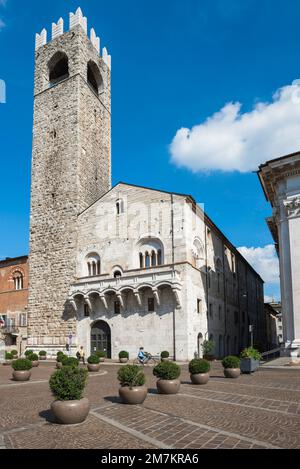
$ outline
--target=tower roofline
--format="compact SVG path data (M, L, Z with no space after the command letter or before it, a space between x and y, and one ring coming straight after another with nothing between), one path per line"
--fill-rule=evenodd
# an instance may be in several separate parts
M80 6L75 13L69 12L69 30L71 30L78 26L79 26L83 29L85 33L89 38L92 44L97 51L98 54L103 60L110 69L111 67L111 55L109 55L106 47L103 47L101 56L100 39L95 32L94 28L91 28L89 37L88 34L87 18L83 14ZM49 42L54 39L58 37L64 33L64 22L63 18L59 18L58 23L52 23L51 32L51 38ZM47 44L47 31L44 27L41 32L36 34L35 41L35 51L36 51Z

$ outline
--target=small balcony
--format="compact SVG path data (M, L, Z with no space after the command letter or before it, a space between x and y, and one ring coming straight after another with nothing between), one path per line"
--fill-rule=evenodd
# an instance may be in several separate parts
M69 294L69 301L77 312L77 305L76 301L83 299L91 308L91 301L95 296L99 296L106 309L109 307L107 301L113 294L123 307L124 304L123 295L128 292L132 292L134 295L138 304L141 305L141 296L144 290L150 288L157 303L160 304L160 291L164 288L170 288L174 296L178 308L181 307L180 293L181 289L180 273L170 266L161 266L147 269L138 269L124 272L122 276L116 277L111 277L107 275L103 275L80 278L75 282L71 286Z

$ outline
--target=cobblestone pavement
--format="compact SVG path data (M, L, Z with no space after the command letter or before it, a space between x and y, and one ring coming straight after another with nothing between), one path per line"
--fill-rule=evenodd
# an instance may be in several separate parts
M300 448L300 370L262 369L251 375L243 375L237 380L224 379L220 364L216 362L212 366L210 382L204 386L197 386L190 383L187 365L182 365L181 386L178 394L169 396L157 394L151 367L145 367L149 394L142 406L127 406L120 403L118 395L118 382L116 378L118 365L103 364L99 373L90 373L85 395L91 401L91 411L88 418L84 423L74 426L62 426L54 423L50 410L50 405L53 399L48 386L48 378L54 370L54 363L41 363L39 367L32 370L31 380L26 383L17 383L11 380L11 368L0 365L0 448L176 448Z

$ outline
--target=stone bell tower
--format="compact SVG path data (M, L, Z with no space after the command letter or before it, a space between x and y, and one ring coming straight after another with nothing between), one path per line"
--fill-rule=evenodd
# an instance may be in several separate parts
M89 206L111 187L110 88L110 68L111 60L105 47L100 55L100 40L92 29L87 37L87 21L79 8L75 14L70 13L69 30L64 32L63 18L52 24L52 38L48 43L46 29L36 36L34 104L30 228L30 280L28 314L28 348L45 349L51 354L63 347L68 341L68 335L75 332L75 321L74 314L67 301L69 287L75 276L78 214Z

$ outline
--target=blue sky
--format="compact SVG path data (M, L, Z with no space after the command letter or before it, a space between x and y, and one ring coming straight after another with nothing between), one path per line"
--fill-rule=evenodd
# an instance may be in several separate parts
M7 89L7 103L0 105L1 140L0 145L1 165L0 258L28 253L30 178L30 167L32 134L34 35L44 27L50 32L51 22L62 16L68 25L68 13L80 6L88 19L88 26L93 27L112 56L112 148L113 182L124 181L178 192L191 193L198 202L204 203L207 213L236 246L249 248L249 257L267 281L266 294L278 296L277 263L273 250L269 246L273 242L264 220L272 212L265 199L256 174L252 172L260 162L289 150L299 150L297 135L288 138L289 144L269 145L279 125L257 128L255 122L250 136L248 128L238 129L236 114L230 121L214 116L228 103L242 103L241 109L232 108L235 113L245 113L254 119L252 109L258 103L266 103L270 113L279 115L289 130L297 124L297 108L293 116L294 122L288 122L282 97L271 97L278 89L288 86L300 76L299 28L300 4L299 0L159 0L144 1L136 0L67 0L26 0L26 8L20 8L20 0L0 0L0 79L5 80ZM216 120L226 124L225 133L231 140L223 145L213 127L209 129L213 142L207 142L207 135L199 137L209 118L213 125ZM228 165L233 145L241 132L246 134L248 148L242 148L235 156L233 163ZM195 149L186 150L187 138L179 139L178 132L182 128L189 129ZM279 111L274 113L268 106L274 101ZM209 163L211 152L220 156Z

